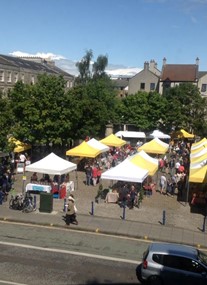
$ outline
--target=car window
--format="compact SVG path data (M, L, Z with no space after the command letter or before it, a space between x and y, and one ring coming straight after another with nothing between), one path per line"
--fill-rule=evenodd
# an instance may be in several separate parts
M198 252L198 257L201 262L207 266L207 255L201 251L199 249Z
M170 255L164 255L163 258L163 265L169 267L178 269L188 271L195 273L199 273L206 272L206 269L196 261L188 258L178 256Z
M159 254L155 253L156 254L153 254L152 258L154 262L158 263L159 264L163 264L163 254Z

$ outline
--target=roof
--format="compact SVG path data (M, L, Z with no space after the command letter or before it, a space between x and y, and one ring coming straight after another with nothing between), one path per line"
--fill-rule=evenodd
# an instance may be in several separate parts
M57 74L61 74L66 76L70 76L74 77L74 76L67 73L61 69L55 66L49 65L46 60L42 63L36 62L32 60L28 60L12 56L5 55L1 55L0 53L0 64L4 65L11 66L18 68L28 69L33 70L39 72L43 72L50 73L55 75Z
M146 138L146 136L144 132L128 131L117 131L119 132L115 133L116 136L122 138L122 137L129 138Z
M198 65L194 64L164 64L163 67L162 73L160 77L161 81L182 82L195 82L198 78Z
M158 252L169 253L173 255L174 254L178 254L184 256L196 258L198 254L198 253L197 249L190 246L178 244L170 243L158 243L154 242L156 243L152 243L150 247L150 250Z
M198 77L199 79L206 75L207 75L207 71L199 71L198 73Z
M127 87L129 83L129 79L127 78L118 78L120 79L115 79L113 80L114 84L115 87L118 88L123 88Z

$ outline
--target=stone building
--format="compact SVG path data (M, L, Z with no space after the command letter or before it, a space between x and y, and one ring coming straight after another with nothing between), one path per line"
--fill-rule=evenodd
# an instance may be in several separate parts
M36 84L38 75L43 74L58 76L62 75L66 82L66 89L70 89L74 84L75 77L69 74L56 66L55 65L54 61L44 59L36 57L21 57L21 58L10 56L4 55L0 55L0 92L6 93L10 89L14 86L17 81L21 81L26 84Z

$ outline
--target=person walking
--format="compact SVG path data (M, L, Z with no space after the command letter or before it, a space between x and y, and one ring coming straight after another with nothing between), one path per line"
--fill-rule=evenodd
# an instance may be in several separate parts
M75 204L75 200L73 194L70 194L68 198L68 203L67 208L66 217L65 221L67 226L71 225L69 224L72 223L78 225L78 220L77 222L76 214L77 210Z
M88 164L85 166L86 180L86 185L90 186L91 185L92 173L92 166L91 168L90 164Z
M166 191L167 181L166 176L164 173L162 176L161 174L160 181L160 194L164 194L165 189Z

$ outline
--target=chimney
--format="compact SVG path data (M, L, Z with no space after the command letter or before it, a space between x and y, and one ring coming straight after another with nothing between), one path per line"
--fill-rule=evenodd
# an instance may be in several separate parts
M144 64L144 69L147 70L149 69L149 62L145 61Z
M199 58L197 56L196 61L196 65L199 66Z
M163 59L163 65L166 65L166 61L167 61L165 57Z

